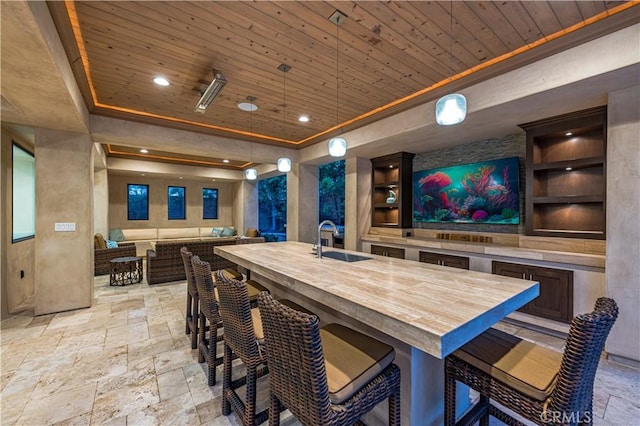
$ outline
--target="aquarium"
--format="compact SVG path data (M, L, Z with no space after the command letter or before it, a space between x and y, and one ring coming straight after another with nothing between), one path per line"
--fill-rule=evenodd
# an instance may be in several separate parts
M508 158L413 172L413 222L512 224L518 224L520 219L519 204L519 157Z

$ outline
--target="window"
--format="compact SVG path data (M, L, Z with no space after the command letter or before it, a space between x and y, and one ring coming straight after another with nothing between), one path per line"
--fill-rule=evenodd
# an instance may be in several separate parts
M341 160L319 166L319 174L318 178L319 184L319 221L331 220L338 226L341 231L344 229L345 211L345 160Z
M286 191L287 191L285 174L271 178L262 180L258 184L259 212L259 228L261 235L268 241L282 241L286 240L286 221L287 211L286 207L287 201Z
M148 185L136 184L128 184L127 211L128 209L128 220L148 220Z
M218 219L218 189L204 188L202 189L203 211L203 219Z
M185 195L185 187L168 186L168 196L167 200L168 212L168 220L186 220Z
M16 242L35 237L35 159L33 155L22 148L13 142L12 159L13 162L12 183L12 242Z

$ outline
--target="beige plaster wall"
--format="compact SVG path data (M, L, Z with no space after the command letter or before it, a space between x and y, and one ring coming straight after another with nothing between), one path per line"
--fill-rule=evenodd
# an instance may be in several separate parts
M93 295L93 160L92 141L88 135L47 129L36 129L35 136L36 176L36 225L35 256L35 314L39 315L76 309L90 307ZM75 232L59 232L54 229L56 223L75 223Z
M610 93L608 105L607 158L607 218L606 267L605 271L606 279L607 295L615 300L620 308L619 317L609 336L606 349L612 355L632 360L640 365L640 280L640 221L637 216L640 211L640 144L638 135L640 134L640 86L635 86L630 88Z
M233 210L233 183L227 183L198 180L141 176L126 176L109 173L108 177L109 185L109 229L120 228L177 228L201 226L226 226L234 225ZM143 221L137 220L131 221L127 220L127 184L149 184L149 220ZM168 220L167 201L167 186L181 186L186 188L186 220ZM218 189L218 219L212 219L202 220L202 188L211 188Z
M20 145L33 152L33 148L29 142L21 139L3 126L1 134L1 150L0 159L1 163L0 174L1 200L0 250L2 259L1 274L1 318L5 319L10 314L33 308L34 302L35 262L34 257L35 238L13 243L12 242L12 140L16 140ZM25 273L21 279L21 271Z
M94 170L94 185L93 189L94 205L94 229L95 233L100 233L104 236L108 236L109 228L108 213L109 215L109 188L108 173L106 169Z

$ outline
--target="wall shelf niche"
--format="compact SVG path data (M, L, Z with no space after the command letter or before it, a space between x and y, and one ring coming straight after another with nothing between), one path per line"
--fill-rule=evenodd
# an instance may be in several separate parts
M372 227L381 227L412 228L412 210L411 206L412 200L412 161L415 154L404 152L384 156L371 159L372 165Z
M526 176L526 235L605 239L606 163L606 106L603 106L520 125L526 131L527 147Z

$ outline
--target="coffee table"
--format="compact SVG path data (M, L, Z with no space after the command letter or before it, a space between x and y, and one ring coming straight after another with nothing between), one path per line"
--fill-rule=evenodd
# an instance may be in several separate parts
M130 257L120 257L110 260L110 286L120 286L137 283L141 282L143 273L142 262L142 257L128 256Z

